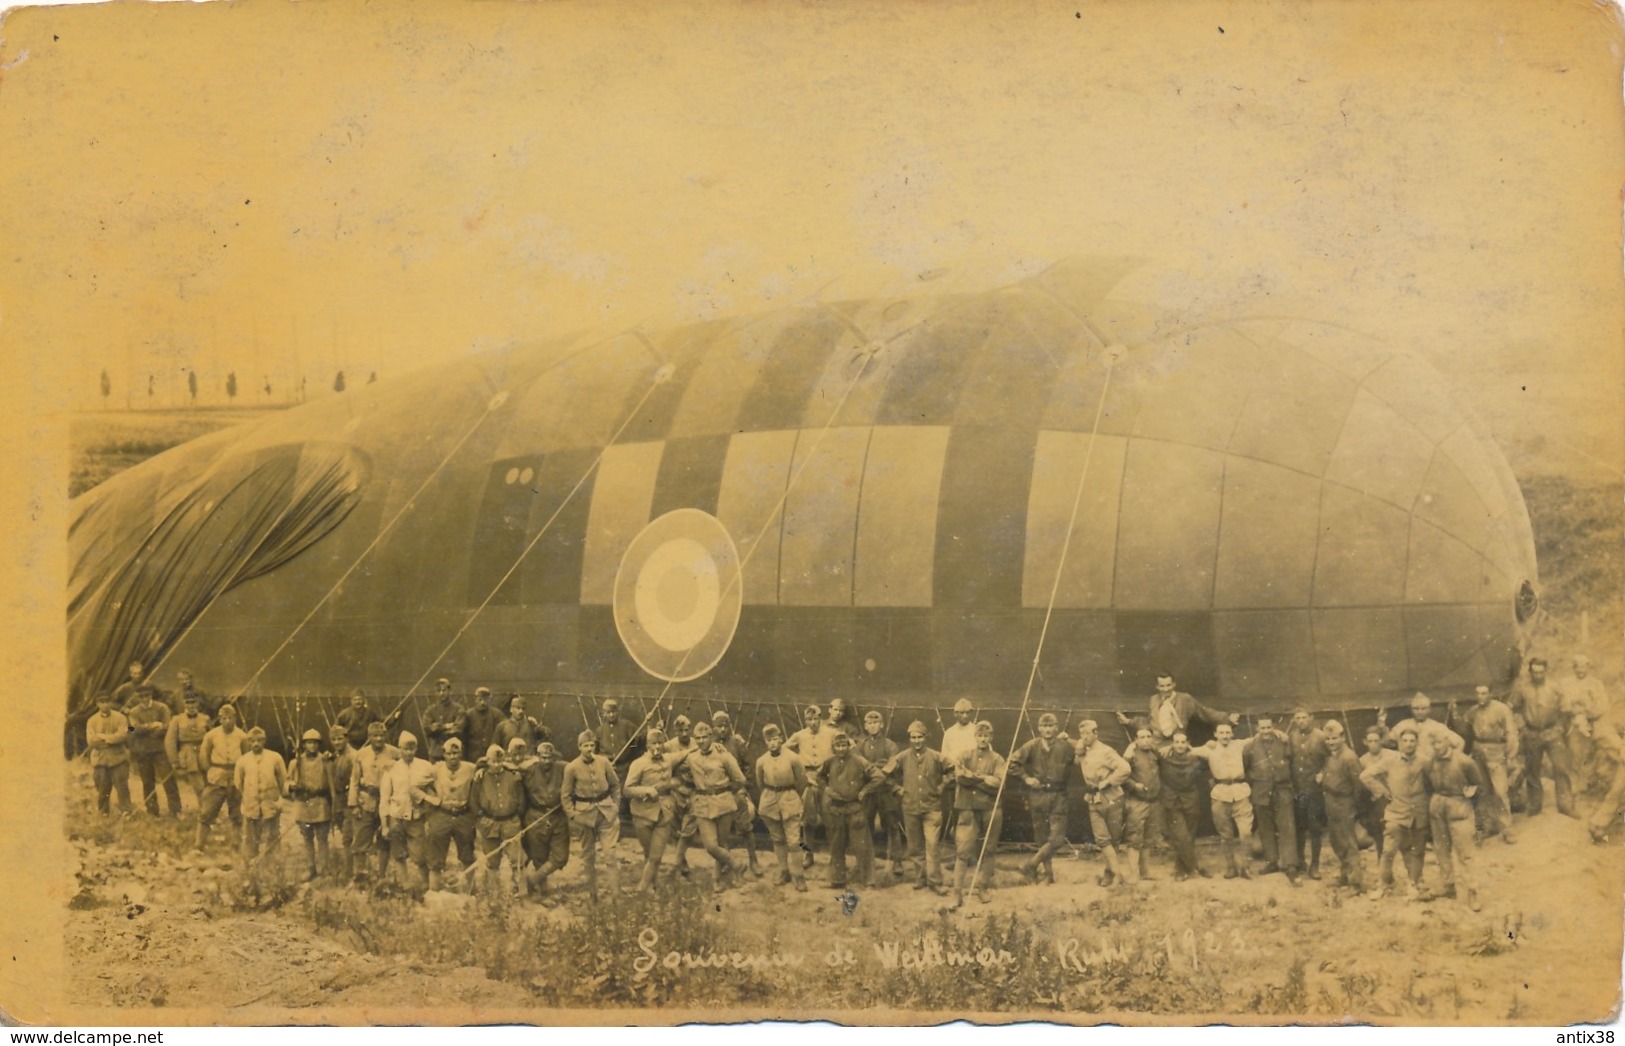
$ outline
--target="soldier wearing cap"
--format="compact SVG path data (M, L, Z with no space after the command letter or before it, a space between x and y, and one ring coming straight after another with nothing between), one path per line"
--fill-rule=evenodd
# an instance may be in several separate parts
M200 695L195 691L182 694L183 710L171 719L164 740L166 754L177 780L187 786L200 808L205 782L205 777L199 755L202 742L210 729L210 717L200 706Z
M1564 740L1569 718L1560 690L1547 676L1548 662L1545 658L1534 657L1529 660L1525 677L1519 680L1512 693L1510 708L1523 722L1519 745L1524 769L1525 809L1530 816L1541 814L1544 802L1543 768L1549 763L1554 781L1558 813L1571 817L1575 816L1572 756Z
M189 698L196 700L199 711L207 718L212 718L219 708L219 702L214 702L202 691L196 687L193 673L188 669L182 668L177 673L178 691L173 699L177 706L173 710L178 714Z
M367 727L367 744L355 752L352 760L347 800L348 818L351 824L349 843L353 877L366 874L368 858L375 852L378 856L376 874L380 880L385 876L389 862L389 846L383 833L379 799L383 782L390 768L400 757L400 749L386 742L386 724L377 720Z
M828 729L821 710L817 705L808 705L803 712L803 728L792 734L786 742L786 747L797 755L807 773L809 781L807 792L803 795L802 846L805 866L810 868L813 862L810 833L824 825L824 805L821 791L816 779L816 772L833 755L832 740L836 732Z
M458 702L453 698L451 682L448 678L439 678L436 684L437 700L421 715L425 737L425 756L431 763L442 760L445 742L453 737L461 738L466 729L466 716Z
M1085 801L1088 807L1093 835L1107 863L1107 870L1099 879L1101 886L1127 882L1128 873L1120 864L1117 849L1124 839L1126 811L1124 803L1122 784L1129 776L1132 769L1127 761L1108 745L1099 740L1097 722L1083 719L1078 725L1077 762L1083 780Z
M1340 870L1336 886L1350 886L1356 894L1364 890L1363 868L1356 831L1360 794L1366 791L1359 780L1364 767L1347 742L1344 726L1335 720L1327 720L1322 730L1323 741L1327 755L1315 780L1322 792L1330 844L1339 862Z
M878 823L880 835L885 844L885 857L890 863L892 877L901 880L907 848L900 801L900 787L888 784L871 792L864 801L864 830L872 839ZM856 740L855 751L873 766L885 767L900 749L897 743L885 735L885 717L878 711L871 710L864 715L862 736Z
M668 755L675 757L681 757L693 749L692 730L692 722L688 716L679 713L672 721L670 735L665 743L665 748Z
M475 814L471 805L471 793L477 768L463 757L463 741L452 736L446 740L442 749L443 761L434 766L433 787L425 790L424 833L429 890L442 889L449 845L455 845L461 867L467 868L473 864L475 828Z
M775 723L763 728L763 738L768 750L755 763L754 776L760 794L759 815L767 828L774 852L780 865L779 884L794 883L796 891L807 892L801 861L792 862L789 857L789 847L800 842L803 804L802 797L808 786L807 775L799 757L785 748L782 731Z
M974 890L978 900L987 903L985 888L992 883L994 867L993 855L1002 825L1002 816L997 803L997 796L1007 771L1005 760L992 749L992 724L984 720L975 725L977 748L954 763L956 868L955 908L963 906L965 888L975 874Z
M464 712L465 731L462 736L465 754L475 758L486 752L495 739L497 730L505 716L491 704L492 691L489 687L481 686L476 688L473 702Z
M942 828L942 796L953 791L953 767L940 753L928 747L925 723L915 719L908 727L909 747L893 756L881 769L898 789L905 833L908 843L908 857L916 866L915 889L929 889L938 894L943 892L939 844Z
M643 853L644 861L638 884L638 892L647 892L654 886L660 863L677 827L678 817L671 758L665 753L665 732L656 726L647 732L644 754L633 760L627 772L623 792L628 801L633 827Z
M509 715L498 724L492 741L506 753L513 739L517 737L526 741L528 747L533 750L540 742L550 739L547 731L535 718L528 715L526 711L526 699L521 695L516 695L510 700Z
M1029 882L1036 882L1041 869L1048 883L1054 883L1053 855L1065 845L1068 818L1067 783L1076 753L1071 743L1058 737L1058 721L1052 713L1044 713L1038 718L1037 735L1017 749L1010 761L1011 773L1025 785L1034 841L1040 845L1032 859L1023 863L1020 869Z
M826 797L830 850L830 887L843 890L847 884L846 849L851 846L857 858L857 885L867 886L872 884L873 841L867 830L864 814L865 799L884 785L884 778L879 768L856 753L851 738L843 732L835 732L832 741L833 756L813 775Z
M522 737L511 740L507 754L493 745L472 778L468 816L473 819L479 854L478 874L487 886L494 880L499 891L520 891L526 880L522 875L525 855L520 838L526 801L523 768L529 761L528 747Z
M323 755L330 762L330 772L334 786L330 844L341 847L341 874L346 881L353 876L353 820L349 817L348 798L355 754L342 727L334 725L329 728L330 750Z
M289 765L287 775L288 795L294 806L295 820L303 842L307 865L307 879L312 880L330 867L329 836L337 794L333 773L332 759L321 751L321 732L313 728L303 732L299 751Z
M700 843L716 864L715 889L722 890L733 867L733 861L722 845L729 824L745 795L746 782L742 771L730 752L716 744L710 725L702 721L693 727L694 748L673 768L679 790L687 797Z
M234 768L234 784L241 798L244 829L241 851L246 875L253 877L260 863L275 861L279 840L281 801L287 790L286 768L281 755L265 748L266 732L257 726L248 732L249 750L239 757Z
M115 709L113 694L101 693L96 698L97 712L86 721L86 741L96 789L98 810L103 815L110 814L110 797L116 790L121 814L128 816L132 811L128 780L129 774L129 747L130 725L125 715ZM202 828L200 824L198 845L201 849Z
M247 733L237 728L236 708L228 704L218 710L219 724L206 734L199 748L199 761L205 772L205 788L202 796L194 848L199 851L203 849L208 830L224 805L227 809L229 818L237 832L241 829L241 794L235 782L235 765L247 747Z
M358 750L369 744L369 729L374 722L383 726L385 732L399 720L402 713L398 710L381 719L372 709L365 694L359 687L352 691L350 706L339 712L335 718L335 723L344 728L351 746Z
M565 807L572 825L574 840L582 856L589 892L596 902L598 898L597 860L600 844L605 858L609 894L613 897L618 892L619 870L614 853L620 837L620 816L621 783L609 759L597 754L597 738L591 731L583 731L578 738L579 756L565 767L561 789Z
M382 836L389 840L390 859L398 877L414 890L421 890L427 878L426 801L433 788L435 776L434 764L418 757L418 739L412 734L403 730L399 739L400 755L384 775L380 786L379 805Z
M566 867L570 856L570 822L563 806L563 788L564 766L550 741L537 744L535 755L522 769L525 798L523 845L531 866L525 877L528 890L540 896L544 895L549 877Z
M763 874L758 861L754 826L757 812L758 797L751 794L749 775L747 775L747 787L741 798L739 807L729 825L729 848L734 840L742 842L747 850L748 866L753 876L760 878ZM731 716L724 709L718 709L712 713L712 726L715 743L729 752L743 772L749 765L746 740L733 730Z

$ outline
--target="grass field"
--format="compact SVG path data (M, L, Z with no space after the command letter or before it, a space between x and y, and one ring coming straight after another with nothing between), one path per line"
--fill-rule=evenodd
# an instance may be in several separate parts
M70 474L68 480L68 497L75 497L114 475L170 448L218 430L258 419L273 411L250 408L100 412L76 414L69 425Z

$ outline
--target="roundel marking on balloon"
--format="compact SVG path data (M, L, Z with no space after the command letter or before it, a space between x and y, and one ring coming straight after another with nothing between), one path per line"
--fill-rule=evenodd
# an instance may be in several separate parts
M644 527L628 545L617 570L613 592L613 608L617 630L628 653L650 675L669 682L685 682L704 675L719 662L735 635L742 604L739 558L733 540L719 520L702 510L686 508L667 512Z

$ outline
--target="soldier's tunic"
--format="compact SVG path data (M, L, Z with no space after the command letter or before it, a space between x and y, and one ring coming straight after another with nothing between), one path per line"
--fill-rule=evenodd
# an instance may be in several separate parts
M721 845L726 822L739 808L738 795L744 791L745 781L743 774L732 754L719 745L713 744L709 752L702 752L696 745L676 765L675 772L689 802L689 812L694 817L701 844L722 872L730 869L733 862Z
M523 846L538 875L546 877L564 868L569 860L571 837L569 820L563 806L562 794L564 763L555 760L545 763L533 759L524 766L522 773L525 792L525 822L528 827L523 837Z
M1123 783L1125 812L1124 840L1127 847L1142 851L1152 841L1147 833L1152 821L1152 811L1160 806L1161 790L1160 755L1156 747L1144 747L1134 742L1122 754L1130 766L1130 773Z
M280 836L280 814L283 794L286 786L286 769L281 755L267 749L256 753L248 751L239 758L234 768L234 784L241 798L241 808L245 828L242 846L244 862L252 862L262 849L268 858L275 856Z
M1194 844L1194 835L1199 809L1201 783L1208 773L1207 763L1190 750L1181 754L1170 748L1160 759L1161 800L1174 859L1175 874L1196 875L1200 871Z
M472 821L480 855L488 871L496 868L505 855L517 871L526 856L522 843L516 841L523 827L523 817L526 801L523 771L503 761L497 764L488 764L476 772L468 763L470 788L465 794L471 806L462 816Z
M1329 752L1321 729L1312 725L1304 728L1289 725L1286 731L1290 755L1297 867L1303 864L1306 843L1313 845L1312 860L1319 861L1319 839L1327 826L1327 815L1323 790L1317 779L1322 773Z
M672 840L678 817L671 761L662 749L655 749L633 760L628 770L623 790L628 802L634 830L644 853L645 864L640 880L640 888L651 887L665 851Z
M383 775L380 786L379 811L381 819L393 822L389 838L391 858L399 863L409 861L423 869L427 864L425 793L434 787L434 765L424 758L414 758L409 762L403 757L394 762Z
M1258 828L1266 863L1290 872L1299 867L1292 782L1292 762L1289 742L1271 733L1261 733L1249 740L1243 758L1251 791L1250 797L1258 819Z
M1340 879L1357 890L1363 888L1363 871L1356 832L1359 795L1366 790L1359 780L1364 767L1358 757L1345 745L1334 754L1329 752L1320 773L1322 791L1331 846L1340 863Z
M426 865L432 871L441 872L446 866L449 846L455 846L460 864L466 868L473 863L476 829L476 812L471 802L471 792L477 773L475 765L468 760L460 760L454 771L447 762L438 763L434 769L433 793L438 803L427 808L425 825ZM485 853L483 837L481 853Z
M1557 807L1560 813L1572 815L1574 808L1573 760L1565 738L1569 720L1560 689L1547 679L1538 684L1526 677L1519 680L1513 691L1511 709L1523 719L1520 747L1524 768L1525 807L1530 816L1542 813L1544 803L1543 765L1549 763L1555 787Z
M868 885L872 882L873 844L865 823L865 799L884 782L879 768L848 748L845 755L834 754L815 775L826 795L830 846L830 886L837 888L846 887L847 871L846 853L849 846L854 850L857 860L856 878L859 885Z
M1041 845L1031 862L1039 865L1052 860L1053 854L1066 844L1066 834L1069 811L1067 785L1076 753L1071 743L1057 737L1047 742L1041 737L1034 737L1017 749L1011 760L1011 773L1018 778L1037 778L1037 787L1028 786L1026 800L1031 819L1033 840Z
M618 869L612 856L620 837L620 781L609 759L596 754L589 763L578 757L566 765L561 789L578 848L581 854L589 887L596 894L598 848L602 844L607 861L611 892L617 889Z
M928 748L916 753L912 746L896 754L882 770L889 776L901 778L900 802L909 849L908 857L916 865L916 884L934 887L941 885L942 879L939 846L942 824L942 796L951 792L952 766L939 752Z
M163 788L171 815L178 816L180 811L180 796L173 770L165 751L165 744L171 713L164 703L156 699L151 701L139 701L125 712L131 727L130 749L131 758L142 785L144 806L149 815L158 816L159 808L156 792L159 786Z
M1510 798L1509 783L1511 762L1518 757L1519 734L1512 712L1506 704L1493 698L1481 705L1475 703L1466 710L1464 717L1472 738L1471 755L1483 773L1488 787L1479 792L1475 803L1486 825L1493 825L1504 833L1510 828Z
M204 786L204 775L200 757L200 749L204 738L210 729L210 717L204 713L188 714L183 712L171 718L165 738L165 750L178 780L186 784L200 799Z
M1232 740L1225 745L1214 739L1192 752L1205 760L1214 783L1210 793L1210 813L1217 832L1226 840L1244 840L1253 832L1254 815L1251 799L1251 788L1246 777L1245 754L1248 743Z
M996 787L979 780L956 779L954 798L956 859L959 883L963 886L981 860L981 869L977 881L983 887L991 885L994 867L993 852L1002 824L1002 814L995 804ZM976 750L960 758L957 765L973 774L1002 780L1007 773L1006 761L997 752ZM987 838L985 857L983 853L983 837Z
M426 743L425 754L429 761L437 762L444 758L444 744L454 736L461 740L466 730L466 717L461 707L449 696L438 700L423 713L423 721Z
M1379 866L1381 886L1393 885L1393 865L1396 857L1402 857L1412 884L1421 886L1423 855L1427 837L1428 799L1423 773L1426 762L1418 753L1408 758L1395 750L1386 750L1362 770L1361 781L1373 794L1387 800L1384 816L1384 846Z
M356 751L353 757L347 801L352 825L348 842L354 855L364 858L377 850L379 854L379 869L381 873L388 856L388 846L379 847L381 820L379 805L382 783L390 768L400 757L399 749L386 744L379 751L369 745Z
M868 794L864 801L864 830L872 836L877 824L886 846L885 858L893 863L894 872L898 870L898 863L904 859L907 847L899 797L891 787L880 787ZM872 734L865 732L854 746L854 751L875 767L884 767L899 750L898 744L882 733Z
M820 721L817 729L806 727L791 734L784 746L799 756L809 778L808 790L803 797L803 828L808 829L820 827L824 824L823 801L815 778L816 772L833 754L833 737L836 732Z
M776 853L800 843L803 806L802 795L808 787L808 777L800 759L795 753L781 747L779 754L764 753L756 762L755 777L759 792L758 813L766 826ZM792 875L800 876L800 867L797 863L792 869Z
M103 814L110 814L110 796L116 790L121 812L128 814L132 809L128 783L130 726L127 718L120 711L110 710L92 715L86 722L86 738L97 796L98 811Z
M465 754L478 757L484 754L495 741L496 733L502 721L506 718L503 713L488 704L482 705L476 702L465 711L465 724L463 737Z
M228 732L223 725L212 728L205 736L200 748L199 758L205 774L205 785L200 808L200 822L204 825L212 824L223 804L226 808L233 825L241 822L241 795L235 782L235 768L238 760L248 748L247 732L235 726Z
M1131 772L1131 766L1114 749L1097 739L1090 746L1078 748L1077 762L1084 781L1084 797L1089 810L1091 827L1096 843L1102 846L1122 844L1126 820L1122 784Z
M1428 805L1432 839L1445 890L1454 889L1458 878L1469 890L1477 886L1472 874L1472 853L1474 846L1474 818L1471 798L1465 793L1468 788L1479 790L1483 784L1481 772L1474 760L1451 748L1443 758L1436 757L1425 762L1422 773L1429 796Z

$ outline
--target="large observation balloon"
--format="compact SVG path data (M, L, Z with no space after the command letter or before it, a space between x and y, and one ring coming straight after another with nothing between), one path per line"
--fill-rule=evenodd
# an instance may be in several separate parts
M936 705L963 694L995 709L1019 704L1053 592L1053 610L1032 700L1043 707L1138 707L1159 670L1211 703L1246 711L1301 700L1320 708L1367 706L1418 689L1445 692L1504 675L1537 582L1529 522L1515 481L1497 450L1472 428L1438 375L1416 358L1345 329L1267 315L1193 323L1111 296L1121 268L1068 263L1025 283L974 295L811 305L672 331L579 338L472 358L363 388L183 446L109 480L74 503L69 649L75 710L118 681L131 659L190 666L216 690L403 693L428 670L505 690L647 697L665 691L743 703L843 696L871 706Z

